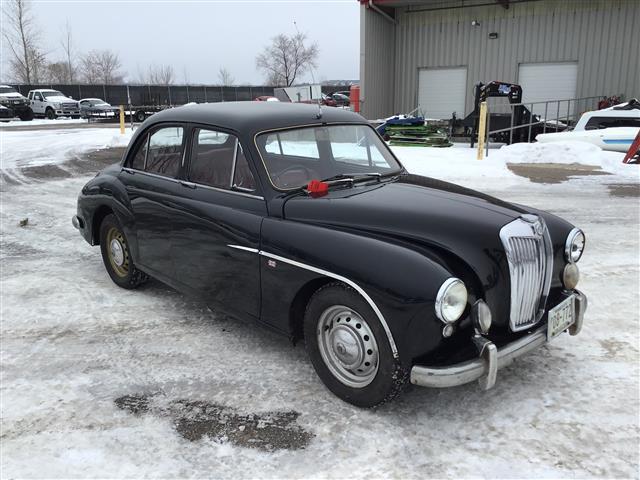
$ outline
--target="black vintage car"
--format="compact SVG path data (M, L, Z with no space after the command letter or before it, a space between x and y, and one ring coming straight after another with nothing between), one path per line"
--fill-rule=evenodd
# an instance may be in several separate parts
M82 189L73 223L91 245L100 245L106 270L117 286L135 288L151 276L183 292L199 296L210 305L233 316L255 320L295 340L305 341L313 366L327 387L342 399L362 407L376 406L394 397L407 382L428 387L448 387L478 380L485 389L495 385L497 370L568 329L573 336L580 331L587 298L575 288L579 277L577 265L586 242L582 231L554 215L502 201L456 185L407 173L373 128L361 116L344 110L275 102L244 102L187 106L157 113L138 128L121 162L103 170Z

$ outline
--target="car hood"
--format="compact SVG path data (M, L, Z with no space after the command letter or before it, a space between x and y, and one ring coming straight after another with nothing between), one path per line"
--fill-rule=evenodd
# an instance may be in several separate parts
M333 190L323 197L297 196L285 201L283 215L288 220L320 224L387 241L424 253L467 282L473 282L483 291L493 310L501 318L505 318L508 311L508 265L499 234L501 227L529 211L524 208L460 186L430 178L413 175L401 175L397 180L342 189Z
M0 93L0 97L6 99L13 99L13 100L17 99L21 99L26 98L21 95L22 94L16 93Z
M354 229L426 240L430 243L449 244L451 235L490 230L497 236L501 227L527 211L523 208L457 185L430 178L413 175L401 175L397 180L332 190L326 196L315 198L308 196L293 197L285 203L284 212L285 219L334 225Z
M69 102L77 103L76 101L70 98L63 96L51 96L46 98L47 103L48 102L66 102L71 103Z

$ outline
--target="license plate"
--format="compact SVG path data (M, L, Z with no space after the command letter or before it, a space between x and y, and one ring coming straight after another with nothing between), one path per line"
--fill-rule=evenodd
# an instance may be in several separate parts
M575 296L573 295L568 298L549 311L548 318L547 338L550 340L564 331L575 322Z

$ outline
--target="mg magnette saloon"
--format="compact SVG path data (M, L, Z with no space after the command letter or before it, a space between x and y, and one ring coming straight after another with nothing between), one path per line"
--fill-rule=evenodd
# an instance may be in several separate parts
M577 264L585 246L584 232L555 215L520 205L516 205L449 183L408 173L370 124L357 114L334 108L273 102L243 102L187 106L163 111L146 120L135 133L120 163L104 169L82 189L73 222L88 243L100 246L106 271L118 286L132 290L152 276L182 292L198 296L215 309L231 316L257 321L297 341L304 340L313 367L326 386L341 399L361 407L373 407L394 398L406 383L437 388L455 386L478 380L483 389L495 384L498 370L565 331L575 336L581 329L587 300L576 288L579 276Z

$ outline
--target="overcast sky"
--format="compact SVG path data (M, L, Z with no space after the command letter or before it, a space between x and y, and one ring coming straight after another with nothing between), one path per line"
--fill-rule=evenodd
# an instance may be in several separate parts
M93 49L112 49L118 53L129 81L135 81L150 63L174 65L177 84L185 81L185 71L189 82L210 84L218 81L217 71L223 66L231 72L237 84L264 84L263 75L255 68L255 58L272 37L280 33L295 34L296 27L319 45L320 52L317 69L313 72L316 81L326 79L357 79L359 75L359 5L357 0L319 0L271 1L267 0L187 1L107 1L89 0L75 1L33 0L33 10L38 23L51 61L63 58L60 40L67 18L72 27L76 49L81 52ZM311 75L303 80L312 81Z

